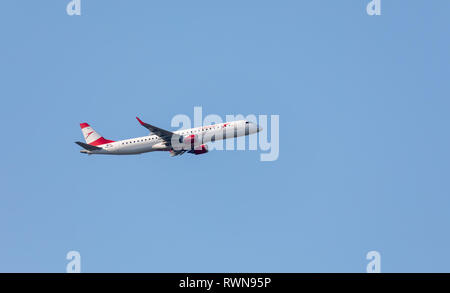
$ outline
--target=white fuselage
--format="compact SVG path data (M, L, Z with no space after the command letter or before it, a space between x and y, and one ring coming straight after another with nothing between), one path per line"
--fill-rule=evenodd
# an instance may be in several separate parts
M244 120L211 125L176 131L173 132L183 137L195 137L195 146L202 145L212 141L238 137L259 132L260 128L256 124L248 122ZM102 149L93 151L83 150L81 152L89 154L100 154L123 155L138 154L155 151L170 151L171 149L158 135L152 134L151 135L112 142L97 146Z

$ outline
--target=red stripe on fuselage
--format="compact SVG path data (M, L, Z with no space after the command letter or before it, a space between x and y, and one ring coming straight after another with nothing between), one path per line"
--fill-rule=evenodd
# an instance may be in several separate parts
M102 137L101 137L96 140L88 144L90 145L97 146L105 144L115 142L112 140L108 140Z

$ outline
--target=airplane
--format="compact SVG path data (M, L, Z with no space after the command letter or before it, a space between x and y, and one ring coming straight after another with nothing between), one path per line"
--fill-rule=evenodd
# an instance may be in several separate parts
M171 156L176 156L184 154L186 152L198 155L203 154L208 152L207 143L224 139L245 136L259 132L263 129L256 124L245 120L241 120L223 123L176 131L172 132L149 124L136 117L139 123L150 131L150 135L117 141L106 139L97 132L87 123L81 123L80 126L85 139L85 143L79 141L74 142L84 149L79 151L89 155L96 154L119 155L133 155L156 151L169 151Z

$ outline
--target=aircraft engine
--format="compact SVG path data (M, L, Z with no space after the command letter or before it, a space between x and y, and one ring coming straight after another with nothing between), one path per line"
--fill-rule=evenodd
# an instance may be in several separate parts
M195 153L193 154L198 155L203 154L208 152L208 148L207 145L203 144L204 145L200 145L200 146L195 148L191 151L189 152Z

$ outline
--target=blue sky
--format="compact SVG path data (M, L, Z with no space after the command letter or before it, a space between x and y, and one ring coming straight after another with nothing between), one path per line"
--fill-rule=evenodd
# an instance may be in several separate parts
M0 61L0 119L3 126L0 173L0 272L65 272L67 251L80 251L82 272L365 272L367 251L380 251L382 272L447 272L450 261L450 180L449 96L450 40L450 1L382 1L382 16L369 17L364 9L369 0L323 1L274 0L184 1L128 1L82 0L82 15L69 17L64 10L69 0L2 2ZM275 162L260 162L258 151L213 152L200 156L185 155L172 158L165 152L132 156L84 156L73 142L82 139L79 122L88 122L109 140L148 134L134 119L137 114L145 121L170 130L170 119L177 114L193 115L193 107L202 106L204 114L280 114L280 157Z

